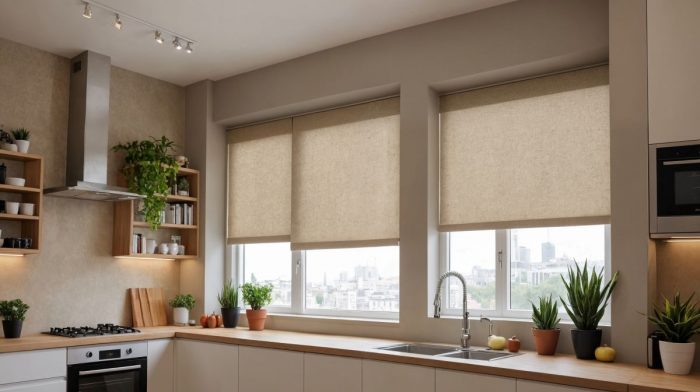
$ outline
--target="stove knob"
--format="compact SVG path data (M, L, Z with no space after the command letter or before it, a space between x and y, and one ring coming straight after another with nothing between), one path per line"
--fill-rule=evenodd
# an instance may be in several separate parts
M91 358L93 355L93 353L91 352L86 352L86 354L85 354L87 358Z
M128 355L132 354L133 351L132 348L127 348L126 350L126 354Z

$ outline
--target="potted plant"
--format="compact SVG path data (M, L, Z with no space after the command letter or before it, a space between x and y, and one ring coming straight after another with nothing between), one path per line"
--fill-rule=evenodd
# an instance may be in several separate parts
M150 225L152 230L156 230L161 222L161 213L165 208L170 185L176 181L178 168L174 157L170 154L173 149L174 143L164 136L160 139L155 139L129 142L125 144L119 144L113 147L113 151L122 151L126 152L125 163L122 171L128 182L129 189L133 192L143 195L143 208L139 211Z
M235 328L238 324L240 309L238 302L238 287L230 280L225 283L221 292L218 296L218 300L221 306L221 312L224 327L229 328Z
M196 302L194 297L190 294L179 294L173 299L168 303L173 309L173 320L175 325L187 325L189 320L189 313L194 307Z
M267 311L262 308L272 301L272 285L266 285L255 283L245 283L242 287L242 293L244 301L252 308L246 310L246 315L250 330L263 330L264 328Z
M177 194L181 196L189 196L189 182L186 177L183 176L178 178L177 187Z
M571 330L571 334L575 353L578 359L595 359L595 349L600 346L602 334L601 330L597 328L600 321L603 316L610 297L618 280L618 271L614 274L609 282L603 285L604 277L602 269L596 274L595 266L590 274L586 262L582 271L577 263L574 270L573 266L568 266L568 282L560 275L566 289L568 302L561 299L567 313L577 328Z
M13 139L10 133L4 131L4 130L0 129L0 148L4 150L13 151L18 151L17 145L15 144Z
M30 132L23 128L19 128L11 131L13 137L17 146L18 151L22 153L27 153L29 148L30 142L29 143Z
M539 355L553 355L555 354L561 330L557 327L560 320L558 316L558 309L557 300L553 300L551 295L548 297L539 297L539 307L531 303L532 307L532 319L535 325L532 331L534 337L536 350Z
M664 309L654 308L654 316L648 318L651 322L657 325L664 335L664 339L659 342L659 347L663 368L666 373L684 375L689 373L693 363L695 350L695 342L689 342L693 335L700 333L700 310L697 306L697 302L691 303L694 293L685 301L681 299L680 294L676 293L672 302L664 297Z
M5 338L18 338L21 336L22 324L25 319L25 315L29 308L30 307L20 299L14 299L16 300L4 301L0 301L0 314L3 318L2 324Z

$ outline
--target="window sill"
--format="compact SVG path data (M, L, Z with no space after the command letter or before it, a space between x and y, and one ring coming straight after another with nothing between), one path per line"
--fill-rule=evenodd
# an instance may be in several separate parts
M320 315L301 314L281 313L269 313L267 316L273 319L308 321L314 320L340 324L367 325L386 327L399 327L399 319L379 319L373 318L351 317L330 316Z
M531 318L504 317L488 316L484 316L489 318L493 322L501 322L514 323L531 324L533 323ZM461 316L454 314L445 314L443 313L440 318L443 319L449 319L460 320L463 318ZM612 327L610 321L602 321L599 323L599 327L606 328ZM561 320L559 324L570 327L574 325L572 321L568 320ZM479 321L481 317L477 316L473 317L469 316L469 321ZM427 318L434 319L430 314Z

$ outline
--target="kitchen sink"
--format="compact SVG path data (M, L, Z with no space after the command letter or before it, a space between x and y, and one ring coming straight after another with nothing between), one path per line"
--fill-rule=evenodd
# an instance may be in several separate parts
M421 344L399 344L390 346L380 347L376 349L398 352L427 355L433 356L443 354L450 353L454 352L459 349L458 347L442 346L437 345Z
M510 357L517 355L513 353L507 352L501 352L486 350L466 350L464 351L459 351L447 353L439 355L441 357L457 358L488 361Z

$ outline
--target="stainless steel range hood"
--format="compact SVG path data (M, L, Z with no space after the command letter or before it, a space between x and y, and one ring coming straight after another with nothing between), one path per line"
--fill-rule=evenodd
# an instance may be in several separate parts
M142 196L130 192L125 188L107 185L107 174L110 82L111 62L110 57L92 52L86 51L71 60L70 73L69 117L67 144L66 186L46 189L44 195L51 196L91 200L110 201L124 200L140 198Z

